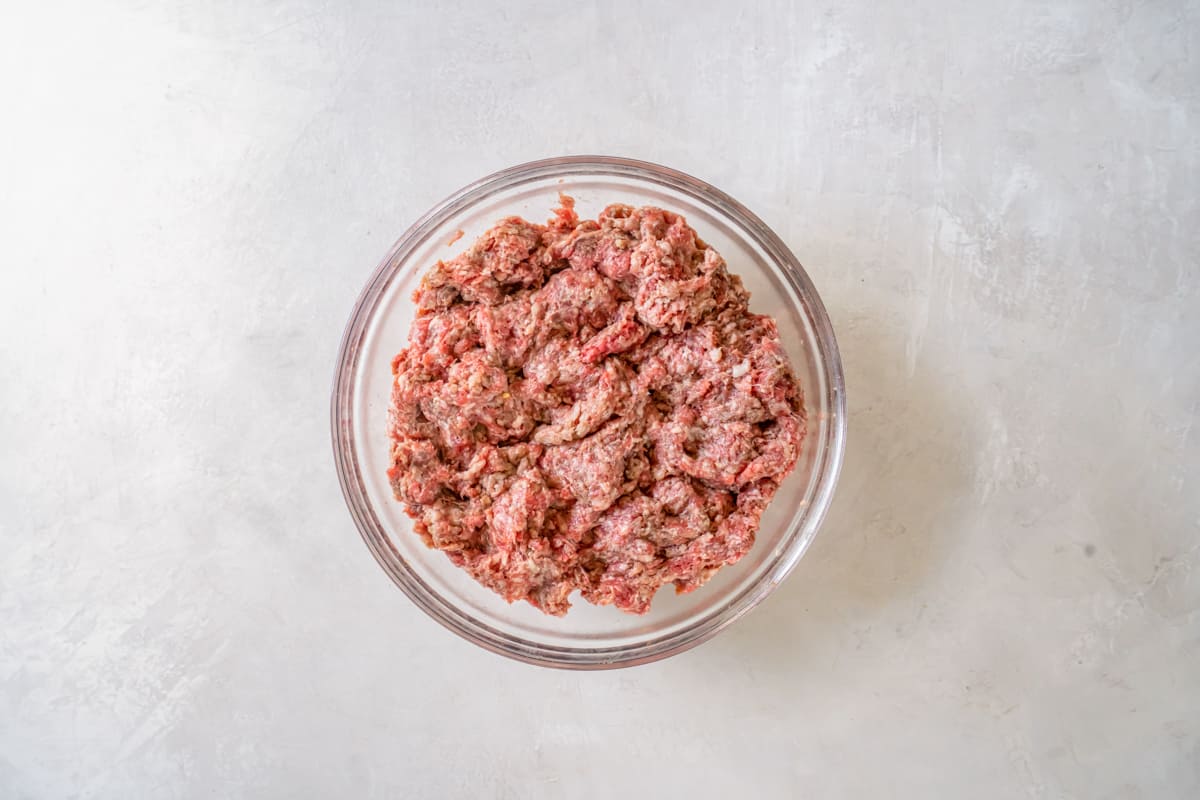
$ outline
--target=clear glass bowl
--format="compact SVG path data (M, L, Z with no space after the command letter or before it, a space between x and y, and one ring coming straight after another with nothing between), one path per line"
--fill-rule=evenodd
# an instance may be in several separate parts
M450 630L487 649L528 663L576 669L611 668L649 662L682 652L715 635L763 600L797 563L812 540L830 503L843 456L845 433L845 391L841 364L830 321L810 278L778 236L745 207L715 187L680 172L648 163L613 157L587 156L541 160L506 169L468 186L433 208L397 241L362 292L347 327L340 349L332 399L333 448L340 482L352 516L376 560L414 603ZM659 592L648 615L635 616L575 599L565 618L549 617L525 603L510 604L478 584L439 551L427 549L413 530L400 502L394 499L387 478L389 448L385 425L391 382L390 359L405 346L414 311L410 297L425 270L438 260L456 253L499 219L512 214L543 222L556 204L559 191L573 196L581 218L593 217L607 204L653 205L684 214L703 239L718 250L751 292L751 310L774 316L803 390L808 414L808 432L800 461L765 512L754 548L737 564L722 568L706 586L680 596L669 589ZM459 229L464 241L446 247Z

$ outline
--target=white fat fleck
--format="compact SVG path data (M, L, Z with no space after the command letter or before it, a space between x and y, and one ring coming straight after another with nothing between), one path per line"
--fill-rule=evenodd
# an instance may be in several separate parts
M750 367L748 360L743 360L733 367L731 374L735 378L739 378L744 375L749 371Z
M710 349L708 353L709 358L714 362L719 362L721 358L722 354L722 349L719 347Z

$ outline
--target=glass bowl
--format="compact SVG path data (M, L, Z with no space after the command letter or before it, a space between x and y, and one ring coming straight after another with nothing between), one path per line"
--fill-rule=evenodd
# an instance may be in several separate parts
M650 163L611 157L585 156L547 159L505 169L462 189L427 213L398 240L364 289L348 323L340 348L332 398L332 436L337 471L349 509L368 547L391 578L421 609L450 630L491 651L533 664L576 669L612 668L649 662L682 652L715 635L758 604L782 581L808 548L831 501L845 446L845 390L841 364L830 321L810 278L778 236L745 207L717 188L680 172ZM551 617L524 603L509 604L453 565L444 553L426 548L388 485L389 445L385 424L392 379L390 361L405 345L415 310L410 298L423 273L438 260L458 252L501 217L516 214L539 223L549 217L561 191L575 198L580 218L593 218L607 204L653 205L684 214L701 238L717 249L751 293L751 310L774 316L804 394L809 427L800 460L764 514L755 545L737 564L722 568L706 585L689 594L660 591L647 615L637 616L587 603L576 596L566 617ZM463 242L446 246L462 230Z

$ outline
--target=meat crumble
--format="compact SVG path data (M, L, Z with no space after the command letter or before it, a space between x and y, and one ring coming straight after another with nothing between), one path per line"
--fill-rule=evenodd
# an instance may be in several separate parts
M680 215L658 208L611 204L594 220L580 220L566 196L546 226L511 217L501 220L459 256L432 266L413 297L418 309L406 348L393 359L394 382L388 420L391 451L390 483L423 540L508 601L525 600L548 614L565 615L576 589L586 601L645 614L657 590L667 583L686 593L704 584L721 566L737 562L752 547L761 514L797 460L806 433L803 398L771 318L751 313L741 281Z

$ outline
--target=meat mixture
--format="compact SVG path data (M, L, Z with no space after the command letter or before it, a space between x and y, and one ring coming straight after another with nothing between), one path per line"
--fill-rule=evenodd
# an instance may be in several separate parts
M689 593L751 549L761 514L796 461L806 432L803 399L771 318L751 313L743 284L680 215L659 208L610 205L594 220L580 220L565 196L553 219L543 226L513 216L500 221L459 256L432 266L413 297L419 309L406 348L396 356L388 427L391 444L390 482L423 540L510 602L523 599L550 615L565 614L576 589L585 600L638 614L646 612L657 590L667 583Z

